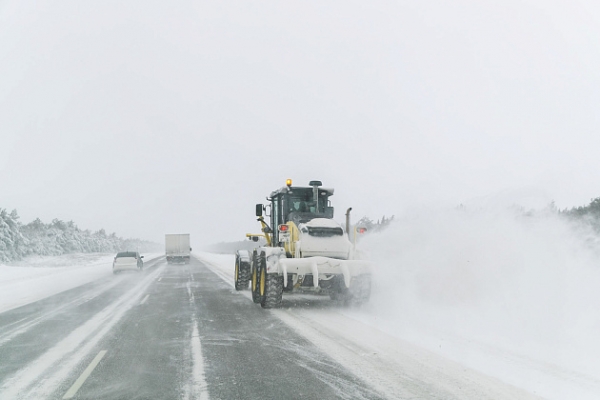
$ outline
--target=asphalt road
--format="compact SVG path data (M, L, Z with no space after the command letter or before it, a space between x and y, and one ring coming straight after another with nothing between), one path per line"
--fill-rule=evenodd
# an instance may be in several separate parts
M122 274L76 288L23 307L0 314L0 399L227 399L378 399L382 397L363 380L329 357L270 312L261 308L239 293L195 258L189 265L167 265L163 258L146 263L146 269L141 273Z

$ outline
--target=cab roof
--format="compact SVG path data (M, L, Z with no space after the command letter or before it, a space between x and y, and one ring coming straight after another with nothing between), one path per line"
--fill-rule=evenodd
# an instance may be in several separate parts
M295 190L308 190L312 192L313 188L313 187L309 186L305 187L299 186L284 186L279 189L272 192L270 196L270 198L272 198L280 194L285 194L291 192ZM318 189L320 193L325 192L329 196L333 195L334 191L334 189L333 188L329 188L319 187Z

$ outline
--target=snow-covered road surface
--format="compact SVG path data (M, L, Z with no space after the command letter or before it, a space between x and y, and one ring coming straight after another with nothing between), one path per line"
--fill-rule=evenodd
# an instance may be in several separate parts
M148 274L133 284L131 288L98 312L91 318L67 334L53 346L6 381L0 387L0 398L44 398L52 394L90 352L123 317L126 312L139 302L139 297L162 271L164 266ZM115 287L112 283L109 288Z
M431 398L459 398L464 399L501 398L526 398L538 396L550 399L600 399L600 378L564 366L533 358L514 349L494 345L493 341L483 342L477 338L459 335L451 330L445 331L426 325L404 326L400 328L395 313L388 317L385 312L376 312L371 304L358 309L332 307L328 298L304 295L284 295L283 309L271 311L278 317L352 372L365 378L375 388L389 398L400 398L430 394ZM233 256L197 252L198 257L223 279L233 286ZM249 292L239 292L249 298Z
M0 314L0 335L9 335L0 345L0 398L23 399L77 398L82 399L179 399L294 399L315 398L378 399L385 398L273 315L248 302L220 278L195 259L188 265L166 265L164 259L156 262L141 274L134 273L111 277L117 284L104 291L98 289L108 283L104 280L72 289L31 304ZM56 308L57 304L65 305L49 318L42 318ZM42 320L31 326L31 320ZM82 303L76 300L90 298Z
M598 392L593 380L544 364L545 369L535 360L525 360L466 340L463 349L471 353L475 345L481 347L481 359L528 373L537 383L561 388L554 396L534 392L507 379L505 375L490 374L455 360L427 345L427 341L409 340L387 330L367 307L356 310L338 306L322 296L298 295L284 296L282 309L265 310L252 302L248 291L237 292L233 287L233 257L196 252L190 265L166 265L164 257L148 263L145 272L111 276L72 288L0 314L0 398L14 399L45 398L113 399L118 398L195 399L403 399L488 399L593 398ZM446 345L458 349L459 339L453 340L448 335Z

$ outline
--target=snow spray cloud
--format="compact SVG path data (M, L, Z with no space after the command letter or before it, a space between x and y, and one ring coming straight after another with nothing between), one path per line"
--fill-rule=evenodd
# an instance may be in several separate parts
M465 338L471 338L525 354L561 364L579 364L572 367L600 369L594 361L600 353L595 335L600 331L598 312L600 301L600 255L597 235L589 228L551 211L528 214L518 210L490 211L456 209L422 213L398 221L383 232L366 237L360 245L376 264L372 299L367 309L392 334L408 337L412 328L414 338L426 332L445 332ZM585 360L591 360L590 365L581 365ZM596 352L596 357L590 357L590 352Z

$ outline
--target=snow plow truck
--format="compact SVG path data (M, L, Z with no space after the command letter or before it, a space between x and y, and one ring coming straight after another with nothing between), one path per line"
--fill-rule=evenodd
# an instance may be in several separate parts
M360 305L370 298L372 266L368 261L360 260L343 227L333 219L334 210L329 199L333 195L334 189L323 188L321 181L311 181L308 187L292 186L292 181L288 179L285 186L271 193L267 205L256 204L256 216L261 225L262 235L246 234L255 241L259 235L265 238L266 245L250 251L239 250L236 254L234 280L236 290L244 290L250 285L253 302L260 303L263 308L275 308L281 306L283 292L310 292L318 294L329 295L331 299L341 301L347 304ZM271 220L265 222L265 216Z

